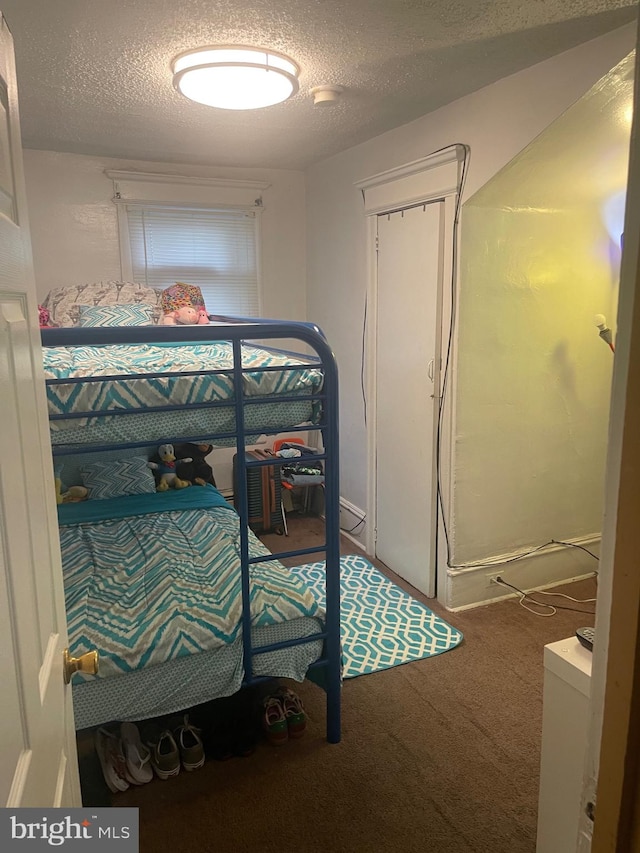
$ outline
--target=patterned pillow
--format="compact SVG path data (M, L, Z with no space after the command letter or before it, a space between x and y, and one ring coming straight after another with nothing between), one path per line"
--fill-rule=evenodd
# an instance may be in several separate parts
M153 322L157 323L162 315L160 303L160 292L149 286L140 283L116 281L103 281L95 283L55 288L50 291L42 304L49 312L52 325L64 327L77 326L82 307L90 305L143 304L152 306Z
M156 492L156 487L154 477L145 457L140 456L122 460L90 463L83 464L81 468L81 475L83 484L89 491L89 499L102 500L127 495L152 493Z
M143 304L117 304L113 305L81 306L78 323L79 327L91 327L134 326L148 325L152 324L152 306Z

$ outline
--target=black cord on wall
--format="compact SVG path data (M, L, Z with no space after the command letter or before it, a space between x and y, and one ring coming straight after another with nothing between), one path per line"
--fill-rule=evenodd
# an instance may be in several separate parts
M452 239L452 261L450 299L450 316L444 367L442 373L442 391L439 397L439 408L437 422L436 445L436 476L437 498L442 520L442 527L446 544L447 566L452 568L450 542L448 526L444 505L441 474L442 434L446 394L447 392L457 314L457 301L456 297L457 289L459 230L462 201L470 160L470 149L468 145L460 144L464 151L460 180L460 184L455 206Z

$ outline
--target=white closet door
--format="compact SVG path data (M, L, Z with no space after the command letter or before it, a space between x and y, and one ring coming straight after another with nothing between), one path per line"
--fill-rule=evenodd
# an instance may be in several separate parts
M436 512L435 446L437 408L434 397L438 379L438 346L437 319L439 315L438 293L442 262L442 201L378 216L376 386L376 557L426 595L435 595L435 546Z

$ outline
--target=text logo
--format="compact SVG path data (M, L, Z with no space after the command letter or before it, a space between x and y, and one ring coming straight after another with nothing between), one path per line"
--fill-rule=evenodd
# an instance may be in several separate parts
M133 808L67 809L43 809L25 808L0 810L0 850L29 852L54 848L72 851L118 851L122 853L139 853L138 809Z

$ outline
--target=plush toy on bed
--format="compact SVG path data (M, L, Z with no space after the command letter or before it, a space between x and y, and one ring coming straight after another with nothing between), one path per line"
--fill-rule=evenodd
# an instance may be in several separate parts
M57 504L81 502L88 498L88 490L86 487L78 485L69 487L68 489L65 489L59 476L55 476L55 486L56 502Z
M161 300L163 315L162 325L189 325L208 324L209 320L200 287L179 282L162 291Z
M191 462L191 458L177 460L172 444L159 445L158 454L159 462L151 461L147 463L156 476L157 484L156 491L161 492L165 491L171 488L181 489L191 485L191 483L177 476L177 464L181 462Z
M174 445L174 450L177 457L183 457L177 464L177 474L181 479L186 480L195 485L202 485L209 483L215 487L216 483L212 467L205 461L205 457L213 450L212 444L203 444L183 443ZM191 457L189 461L185 461L187 457Z

